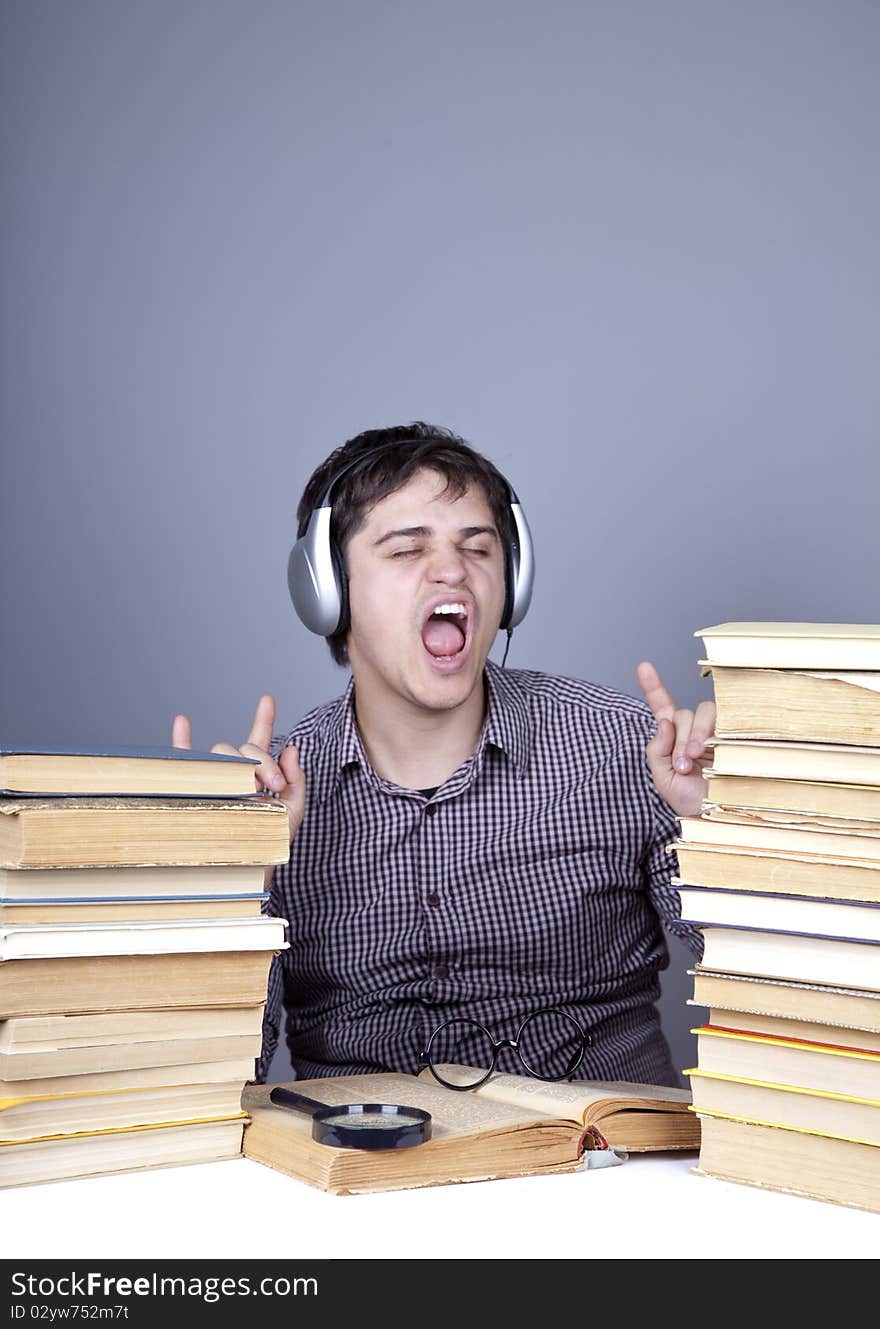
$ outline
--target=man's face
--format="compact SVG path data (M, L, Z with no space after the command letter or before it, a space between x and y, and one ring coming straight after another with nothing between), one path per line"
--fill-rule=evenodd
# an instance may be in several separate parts
M351 625L347 643L355 680L430 710L450 710L464 702L481 682L484 664L498 630L504 602L504 561L500 537L482 487L474 485L456 500L443 493L446 479L433 470L422 470L403 487L378 502L347 546Z

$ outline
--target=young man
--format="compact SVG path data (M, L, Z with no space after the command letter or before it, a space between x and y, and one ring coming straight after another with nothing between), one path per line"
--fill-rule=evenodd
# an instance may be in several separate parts
M360 434L339 448L312 475L298 508L299 538L330 492L340 614L327 633L332 656L353 674L343 696L312 711L290 733L274 739L274 700L261 697L247 743L213 748L257 758L257 786L283 800L290 816L291 859L272 874L270 913L287 918L289 947L273 965L258 1078L265 1078L287 1009L285 1038L300 1078L390 1069L415 1072L432 1033L447 1021L476 1020L498 1040L513 1039L531 1014L550 1007L580 1026L589 1039L575 1077L677 1084L658 1014L659 974L669 960L662 927L677 933L699 954L700 936L680 922L668 844L677 834L676 816L697 813L703 796L702 766L715 717L712 703L679 711L648 661L637 668L647 703L604 687L533 671L505 669L487 660L501 623L510 620L512 550L518 540L508 484L492 464L448 431L420 423ZM520 1049L531 1068L550 1066L561 1029L529 1024L530 1049ZM174 721L173 743L190 747L190 722L181 714ZM505 1070L526 1069L508 1053Z

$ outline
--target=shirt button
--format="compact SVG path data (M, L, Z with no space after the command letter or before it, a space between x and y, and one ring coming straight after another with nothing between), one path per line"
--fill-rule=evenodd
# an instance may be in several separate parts
M440 907L441 901L439 894L431 892L427 897L427 902L431 907L436 908Z
M444 964L436 964L433 969L433 977L437 979L446 979L449 975L449 968Z

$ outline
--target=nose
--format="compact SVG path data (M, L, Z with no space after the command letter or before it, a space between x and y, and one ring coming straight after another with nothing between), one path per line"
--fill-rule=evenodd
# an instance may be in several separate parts
M463 585L467 578L467 570L465 561L461 553L454 543L435 547L432 551L428 560L427 569L427 574L430 581L453 586Z

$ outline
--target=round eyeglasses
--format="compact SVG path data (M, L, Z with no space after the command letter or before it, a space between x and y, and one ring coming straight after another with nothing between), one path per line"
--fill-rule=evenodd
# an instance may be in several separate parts
M421 1067L427 1066L436 1080L451 1090L470 1090L484 1083L493 1074L501 1051L508 1048L517 1056L525 1072L532 1077L548 1081L557 1081L571 1077L582 1063L586 1050L592 1043L591 1037L574 1018L555 1008L540 1008L523 1021L514 1039L497 1040L487 1028L477 1021L455 1018L434 1029L419 1059Z

